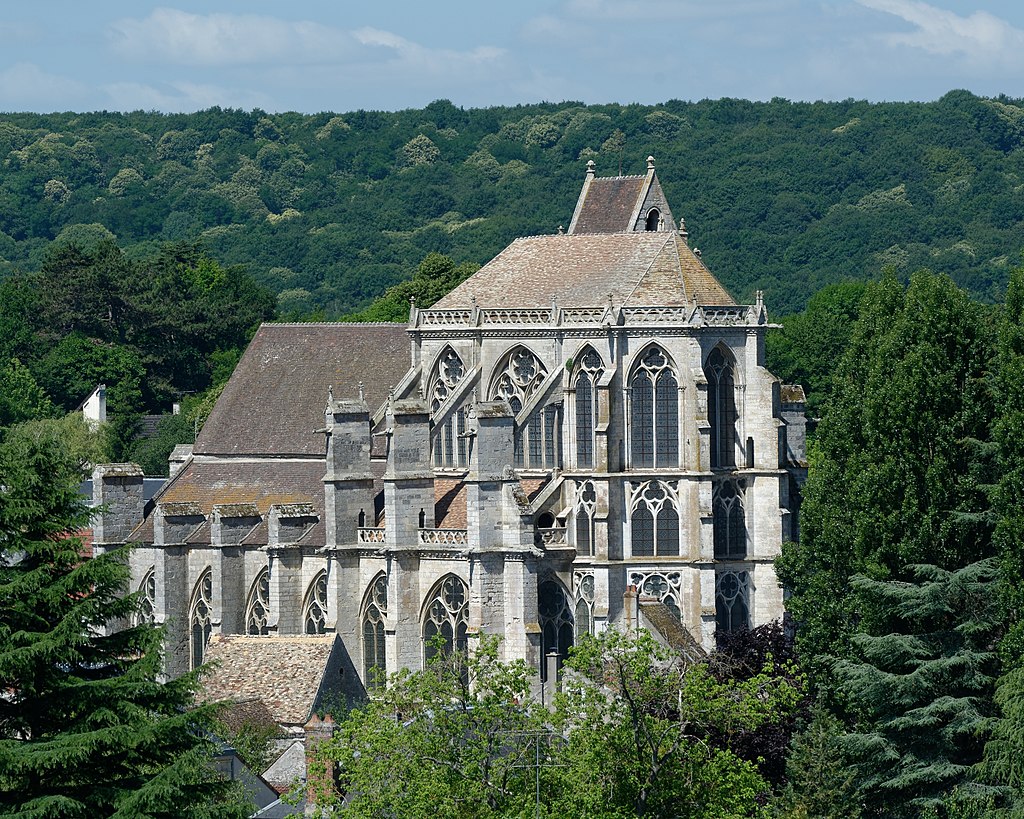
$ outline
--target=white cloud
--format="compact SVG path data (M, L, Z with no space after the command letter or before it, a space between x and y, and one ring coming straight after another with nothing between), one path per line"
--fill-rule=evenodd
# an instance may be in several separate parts
M132 59L204 66L265 63L281 59L299 62L338 60L350 55L356 43L347 32L311 21L288 21L265 16L218 13L201 15L170 8L156 8L145 19L123 18L109 25L108 34L114 48L121 55Z
M678 21L727 17L747 17L751 15L771 12L792 4L786 0L718 0L714 3L703 0L568 0L565 6L566 12L574 17L596 20L615 20L660 25L669 20Z
M73 108L79 101L87 96L88 89L84 84L64 76L48 73L35 64L27 62L19 62L0 72L0 110L30 110L37 111Z
M898 17L915 27L910 32L884 34L884 40L891 45L918 48L935 55L947 56L964 55L977 62L1019 61L1024 44L1024 31L985 11L977 11L966 17L918 0L856 0L863 6Z
M445 49L432 49L426 48L393 33L369 27L365 27L352 32L357 41L364 46L390 49L393 58L413 69L430 72L435 74L491 64L501 59L505 53L504 49L488 46L481 46L468 51L457 51Z
M137 110L157 110L171 112L192 112L216 106L236 107L246 109L272 107L270 99L261 93L247 90L232 89L208 84L181 82L170 82L165 90L148 84L131 82L105 84L102 90L109 96L109 106L114 110L128 111Z

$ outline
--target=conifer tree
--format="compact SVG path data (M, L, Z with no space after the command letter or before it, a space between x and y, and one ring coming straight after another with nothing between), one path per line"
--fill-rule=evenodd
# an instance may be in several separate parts
M32 422L12 428L0 447L0 816L28 817L193 817L246 815L240 804L227 804L229 783L220 781L209 766L209 708L192 709L195 677L186 677L164 683L160 681L160 632L147 622L139 622L137 598L123 595L129 573L123 554L113 552L90 558L83 546L82 531L89 525L90 511L78 491L82 468L66 447L58 424ZM112 629L110 624L135 622L130 628Z

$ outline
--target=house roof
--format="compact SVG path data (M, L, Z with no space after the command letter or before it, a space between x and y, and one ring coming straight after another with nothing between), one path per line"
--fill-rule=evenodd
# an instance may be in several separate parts
M283 725L304 725L314 708L337 639L336 635L266 636L228 635L211 640L205 659L210 671L202 677L202 698L212 701L236 701L261 700L276 722Z
M263 324L251 341L195 443L194 454L219 455L324 456L324 436L314 431L323 427L329 387L337 398L357 397L360 383L371 412L384 403L390 390L407 373L410 363L409 344L405 324L381 323L308 323L300 324Z
M656 231L650 232L535 236L517 239L489 263L435 304L432 309L467 309L478 303L481 307L504 308L550 307L554 299L560 307L593 307L606 304L610 296L616 306L686 306L694 300L703 305L733 305L733 299L676 231Z

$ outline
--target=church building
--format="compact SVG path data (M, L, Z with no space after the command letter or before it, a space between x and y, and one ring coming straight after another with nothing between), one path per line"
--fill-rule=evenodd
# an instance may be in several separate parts
M254 337L193 447L176 450L170 479L150 502L143 503L141 475L129 465L98 466L93 481L95 501L108 506L95 531L97 548L132 541L133 588L142 591L147 616L167 629L167 673L178 674L217 654L219 644L256 645L263 657L307 634L335 640L327 663L349 693L366 693L382 672L421 667L439 643L460 650L474 633L498 634L504 659L523 658L544 676L580 637L615 624L646 626L663 641L713 649L716 633L755 627L783 617L783 595L773 567L783 541L796 539L800 485L806 472L802 389L781 384L765 367L766 308L759 293L753 305L738 305L690 246L684 222L673 216L649 157L645 175L598 177L590 161L568 231L518 239L429 309L411 306L408 324L264 324Z

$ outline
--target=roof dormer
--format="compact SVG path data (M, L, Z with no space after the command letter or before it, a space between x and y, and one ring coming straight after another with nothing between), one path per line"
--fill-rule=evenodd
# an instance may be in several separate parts
M585 181L568 232L570 234L598 234L674 230L674 222L669 206L656 175L653 156L648 156L646 175L603 177L596 177L593 159L588 161Z

